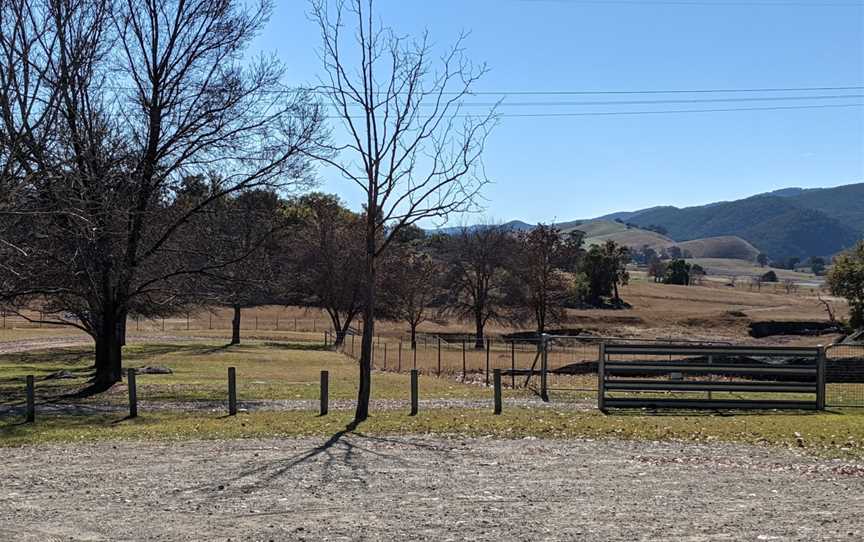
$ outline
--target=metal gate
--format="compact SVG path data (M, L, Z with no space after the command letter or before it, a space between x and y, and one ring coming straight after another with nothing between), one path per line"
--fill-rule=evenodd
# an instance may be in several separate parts
M829 346L826 350L827 359L826 366L826 405L832 407L864 407L864 345L837 344Z
M825 409L826 356L824 348L717 346L686 346L666 344L638 345L613 343L601 345L598 373L598 407L602 410L609 408L646 408Z

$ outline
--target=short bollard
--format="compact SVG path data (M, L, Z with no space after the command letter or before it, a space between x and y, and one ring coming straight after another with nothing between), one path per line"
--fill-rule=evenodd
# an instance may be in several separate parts
M138 416L137 401L137 397L136 374L135 369L131 368L127 370L127 383L129 398L129 418L135 418Z
M501 369L494 369L493 375L494 397L494 414L499 416L502 412L502 398L501 375Z
M233 416L237 414L236 380L236 368L232 367L228 367L228 389L229 415Z
M329 371L321 371L320 378L320 415L323 416L327 415L329 410Z
M35 419L35 401L34 378L32 375L27 375L25 381L26 379L26 423L34 423Z
M416 369L412 369L410 375L411 406L411 410L410 415L415 417L418 413L418 372Z

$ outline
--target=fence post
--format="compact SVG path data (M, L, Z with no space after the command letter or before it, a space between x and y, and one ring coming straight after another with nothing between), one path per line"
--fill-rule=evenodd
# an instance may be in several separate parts
M598 389L597 393L598 399L598 408L601 412L605 412L605 372L606 350L606 344L602 341L599 348L598 363Z
M514 389L516 388L515 381L516 381L515 376L516 362L515 345L515 341L511 341L511 388Z
M410 381L411 409L410 416L416 416L418 412L418 392L419 394L418 385L418 372L416 369L412 369L411 372Z
M820 345L819 348L819 352L817 362L817 409L821 410L825 410L826 380L826 350L824 346Z
M355 336L357 336L353 333L352 332L351 339L351 355L353 358L354 354L354 350Z
M541 399L545 402L549 401L547 384L548 364L548 349L547 334L541 334L541 391Z
M397 373L401 373L402 355L402 340L401 337L399 341L398 352Z
M35 423L35 400L34 379L34 375L27 375L25 381L26 379L26 423Z
M127 381L129 404L129 418L134 418L138 417L137 402L136 373L134 367L127 370Z
M320 416L324 416L328 414L329 410L329 371L321 371L320 378Z
M236 402L236 367L228 367L228 393L229 411L229 415L232 416L236 415L237 411Z
M327 330L323 333L324 339L324 346L327 347L328 345L328 339L329 339Z
M489 386L490 366L490 349L491 341L488 337L486 340L485 365L485 384L487 388Z
M440 377L441 375L442 368L441 367L441 340L440 335L437 339L437 376Z
M386 341L384 345L383 360L383 370L386 371L387 369L387 344Z
M496 368L493 375L494 393L494 414L499 416L502 412L502 400L501 377L501 369Z
M466 378L467 369L466 358L466 342L463 338L462 343L462 381L465 382Z

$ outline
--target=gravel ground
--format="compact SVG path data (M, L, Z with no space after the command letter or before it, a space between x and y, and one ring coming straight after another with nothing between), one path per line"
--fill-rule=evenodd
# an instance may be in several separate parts
M172 443L101 443L0 449L0 540L388 540L392 539L477 540L864 540L864 466L809 458L790 451L738 445L599 441L570 441L415 438L378 438L346 433L329 439L216 441Z

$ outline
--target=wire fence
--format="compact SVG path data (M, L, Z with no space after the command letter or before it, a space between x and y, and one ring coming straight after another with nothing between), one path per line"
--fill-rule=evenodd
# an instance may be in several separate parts
M131 316L127 319L127 331L133 332L222 331L230 331L232 327L232 317L229 310L216 310L154 318ZM241 331L310 332L323 332L333 328L328 318L281 315L272 310L257 310L253 308L243 310L240 326ZM17 313L0 311L0 330L61 329L69 327L62 324L43 322L39 320L59 320L56 315L45 315L36 311L24 311Z
M412 349L409 341L403 338L375 336L373 340L373 368L380 371L405 372L416 369L422 374L444 377L470 383L490 385L491 376L495 369L501 369L504 387L539 389L543 346L539 339L486 338L480 346L471 336L462 338L426 336L419 336L416 349ZM569 395L581 398L596 398L598 387L598 364L601 344L613 341L617 343L646 343L659 342L670 343L668 339L634 339L588 336L556 337L546 340L546 389L553 397L557 394ZM864 407L864 345L832 345L826 349L826 407ZM345 340L340 351L353 358L359 359L361 336L350 335ZM679 341L672 341L680 344L703 345L729 345L706 341Z

